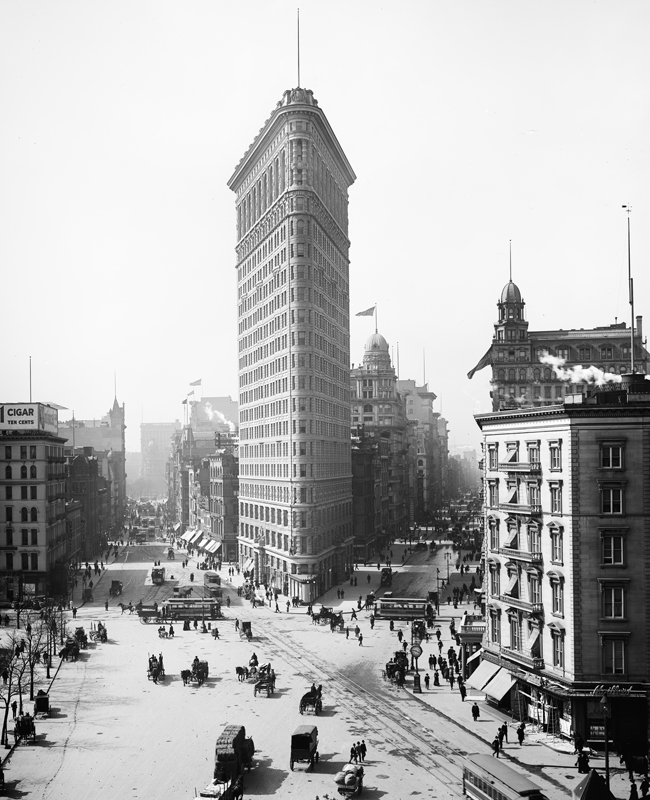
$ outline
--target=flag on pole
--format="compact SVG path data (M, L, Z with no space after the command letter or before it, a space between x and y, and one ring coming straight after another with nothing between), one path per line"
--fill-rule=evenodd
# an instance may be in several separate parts
M354 316L371 316L374 314L375 310L375 306L373 306L361 312L359 312Z
M188 385L193 386L200 386L202 382L202 379L199 379L199 380L192 382Z
M492 364L492 348L491 346L478 363L467 375L468 379L472 379L473 375L477 372L481 370L485 367Z
M192 391L188 393L187 397L189 397L193 395L194 395L194 390L192 390Z
M185 398L182 402L182 404L186 405L188 401L187 402L187 398Z

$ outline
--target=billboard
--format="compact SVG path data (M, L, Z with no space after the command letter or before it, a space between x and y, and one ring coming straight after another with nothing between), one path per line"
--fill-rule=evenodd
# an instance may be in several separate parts
M58 409L39 403L27 403L7 404L0 404L0 430L8 430L17 432L26 431L41 431L58 434Z

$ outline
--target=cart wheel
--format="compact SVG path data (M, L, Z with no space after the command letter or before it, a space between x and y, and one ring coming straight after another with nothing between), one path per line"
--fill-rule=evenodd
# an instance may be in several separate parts
M292 758L290 761L290 768L292 772L294 768L294 761Z

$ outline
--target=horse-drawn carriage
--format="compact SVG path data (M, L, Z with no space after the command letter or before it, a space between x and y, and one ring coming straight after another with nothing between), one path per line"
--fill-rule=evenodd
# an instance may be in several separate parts
M158 604L146 605L139 601L135 608L141 623L148 624L159 620L159 613Z
M195 658L190 669L181 671L181 677L185 686L192 682L196 682L199 687L207 680L209 673L209 666L207 661Z
M16 744L18 744L22 741L31 739L32 743L36 743L36 731L33 717L28 713L16 718L14 726L14 735Z
M405 679L405 674L408 668L408 660L405 658L398 658L398 656L406 656L402 651L395 652L395 657L385 664L384 677L399 686L403 686Z
M64 646L59 652L59 657L66 662L69 659L74 662L79 658L80 648L76 638L68 636Z
M99 642L106 643L108 640L107 632L107 628L100 622L99 622L96 629L91 630L89 634L91 639L95 642Z
M332 632L334 632L338 627L339 631L343 631L345 627L344 617L342 612L340 612L336 615L332 615L329 620L330 627Z
M254 697L256 697L258 693L266 693L267 697L271 696L275 689L276 676L270 662L260 665L257 675L257 679L254 686Z
M322 685L319 685L317 688L313 686L309 692L302 696L299 705L299 711L302 715L306 710L312 710L315 716L322 711L323 706L322 701Z
M239 631L241 638L245 638L250 642L252 638L252 625L250 621L243 621L240 626Z
M319 612L312 614L312 621L319 624L323 622L328 622L334 615L334 611L332 607L321 606Z
M338 793L343 797L351 797L362 794L364 770L360 764L346 764L343 768L335 777Z
M293 772L295 762L308 762L308 768L314 770L315 764L319 761L318 742L318 730L316 726L306 725L301 725L293 733L291 739L290 762L290 768Z
M158 658L154 655L150 655L148 663L147 678L157 684L164 681L165 673L162 658Z
M122 581L116 580L112 580L111 585L109 591L109 596L115 596L122 595L123 589L123 585Z
M50 712L49 699L49 695L43 689L39 689L34 702L34 718L38 713L48 717Z
M74 638L79 647L85 649L88 645L88 638L83 627L81 626L75 629Z

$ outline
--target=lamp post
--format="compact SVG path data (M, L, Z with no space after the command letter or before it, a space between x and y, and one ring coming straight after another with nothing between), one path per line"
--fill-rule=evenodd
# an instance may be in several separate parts
M606 694L603 694L600 703L603 713L605 744L605 779L608 790L610 786L609 755L608 736L609 736L608 727L608 720L610 712L609 700Z

